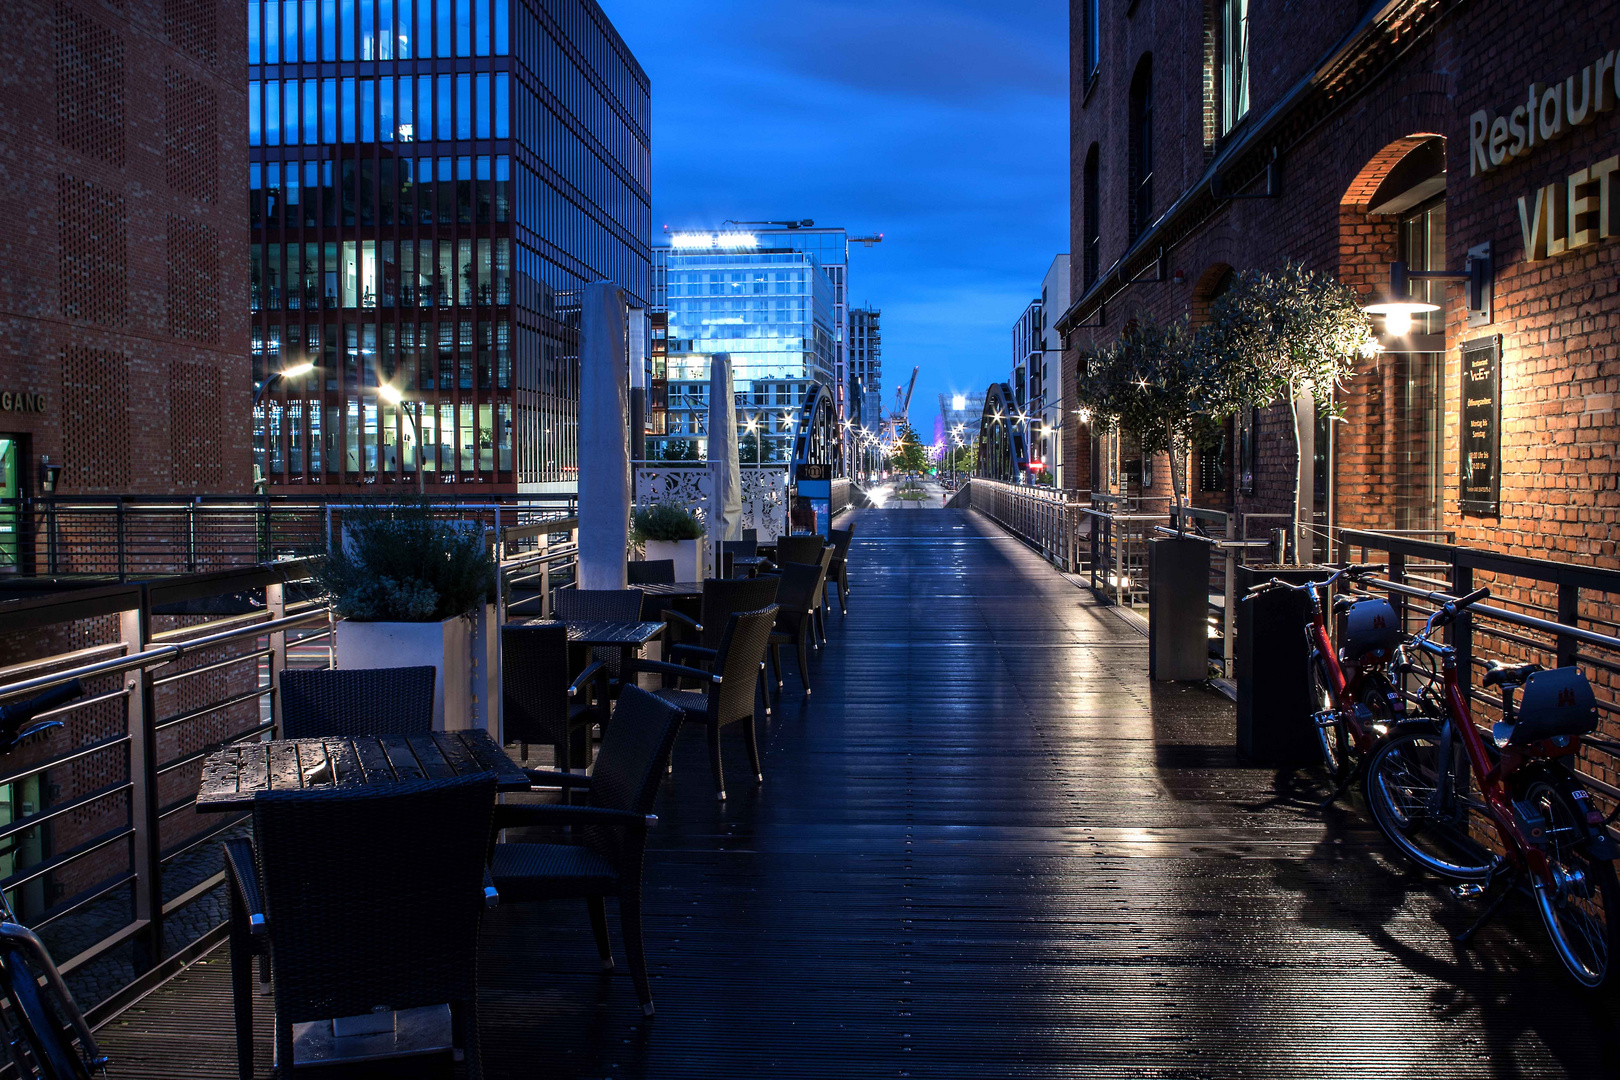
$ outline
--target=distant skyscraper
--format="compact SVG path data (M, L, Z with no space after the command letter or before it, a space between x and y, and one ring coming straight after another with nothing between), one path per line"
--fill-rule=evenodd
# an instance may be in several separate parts
M256 380L304 360L318 366L313 373L274 387L260 418L260 463L275 483L325 488L407 481L421 468L436 492L535 491L572 484L577 478L578 311L583 284L606 277L624 286L633 307L650 301L649 80L594 0L253 0L247 4L253 355ZM385 383L420 409L421 453L409 418L377 396Z
M849 370L850 414L859 416L862 424L875 430L882 416L881 310L869 308L854 308L849 311L849 339L848 358ZM856 393L861 395L860 401L855 399Z

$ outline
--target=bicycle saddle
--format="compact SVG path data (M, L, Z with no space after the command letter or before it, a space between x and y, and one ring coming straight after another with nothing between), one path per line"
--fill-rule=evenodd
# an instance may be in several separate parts
M1332 605L1332 609L1335 614L1341 614L1348 611L1356 602L1368 598L1362 595L1342 594L1334 597Z
M1482 680L1485 687L1497 686L1514 687L1523 685L1531 674L1543 670L1540 664L1528 663L1512 665L1504 664L1498 661L1490 661L1487 666L1487 670Z

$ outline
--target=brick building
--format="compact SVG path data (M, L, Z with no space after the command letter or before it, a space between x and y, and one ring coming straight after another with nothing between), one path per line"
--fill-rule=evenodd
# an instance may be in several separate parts
M6 5L0 63L8 75L0 90L0 403L0 573L30 569L23 501L43 490L48 465L59 468L58 494L243 492L249 486L247 232L240 194L247 183L245 37L240 5L209 0L14 0Z
M1234 270L1279 267L1291 259L1336 276L1371 297L1388 284L1392 262L1457 272L1488 243L1493 274L1486 311L1472 311L1462 284L1430 282L1413 289L1441 307L1406 330L1374 320L1384 353L1358 363L1343 392L1345 424L1315 424L1314 482L1318 525L1452 532L1459 543L1616 566L1616 327L1620 325L1620 200L1610 198L1620 144L1620 94L1614 45L1620 42L1620 9L1555 1L1548 5L1411 0L1284 5L1276 0L1208 0L1200 6L1156 0L1121 4L1071 3L1073 302L1063 314L1065 388L1074 385L1080 353L1111 340L1134 314L1202 319ZM1260 401L1197 451L1192 488L1198 502L1244 513L1288 513L1293 497L1294 434L1287 408ZM1168 497L1168 469L1134 460L1130 448L1070 426L1065 450L1078 486ZM1462 491L1465 434L1474 477Z

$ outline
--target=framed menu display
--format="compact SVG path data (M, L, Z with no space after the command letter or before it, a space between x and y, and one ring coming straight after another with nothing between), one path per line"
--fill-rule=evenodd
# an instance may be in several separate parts
M1461 350L1461 395L1459 509L1465 515L1498 517L1500 499L1501 429L1501 335L1495 335L1463 343Z

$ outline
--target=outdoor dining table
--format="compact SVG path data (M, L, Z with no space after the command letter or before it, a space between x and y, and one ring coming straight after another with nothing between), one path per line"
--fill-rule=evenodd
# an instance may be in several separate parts
M531 780L486 732L478 729L409 736L398 735L316 738L239 743L214 752L204 760L196 807L199 812L230 812L249 808L255 796L264 791L388 785L484 772L495 774L499 792L529 791Z

